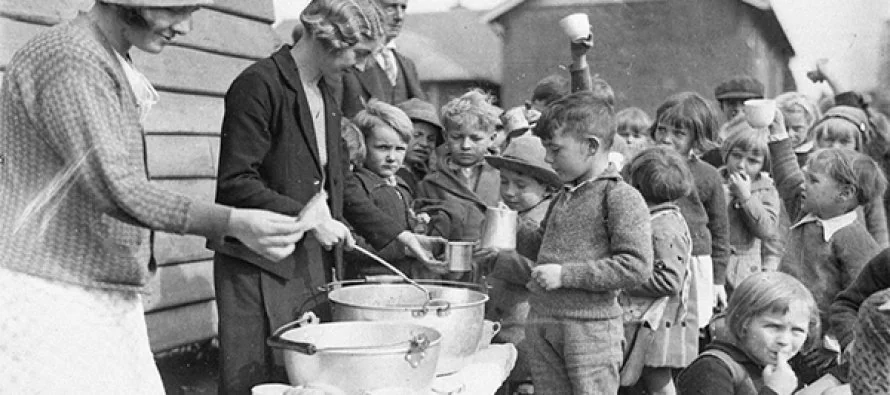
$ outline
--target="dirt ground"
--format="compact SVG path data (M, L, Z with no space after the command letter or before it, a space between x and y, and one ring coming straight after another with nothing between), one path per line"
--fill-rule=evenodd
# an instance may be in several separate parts
M191 345L156 355L155 359L163 381L167 395L217 394L218 362L218 349L212 341L200 344Z

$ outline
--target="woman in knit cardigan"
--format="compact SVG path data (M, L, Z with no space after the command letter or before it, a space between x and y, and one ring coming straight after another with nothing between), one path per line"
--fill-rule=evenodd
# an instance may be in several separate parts
M4 393L161 394L165 393L149 347L141 295L156 265L149 260L152 247L149 229L212 238L234 237L269 259L278 260L290 254L305 229L304 224L291 217L258 210L233 209L161 190L147 179L142 121L159 96L145 77L133 67L128 51L133 47L156 54L175 37L190 31L192 12L213 0L99 0L87 13L38 34L13 56L5 71L0 100L0 259L0 381Z

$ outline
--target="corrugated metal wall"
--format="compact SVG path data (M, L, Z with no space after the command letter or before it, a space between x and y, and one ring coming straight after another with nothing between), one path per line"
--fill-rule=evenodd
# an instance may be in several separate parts
M133 49L131 54L137 67L150 79L160 93L160 102L154 106L146 125L148 168L152 182L197 199L212 201L214 196L220 127L223 114L223 95L238 73L256 60L269 55L279 43L270 26L274 19L273 0L216 0L215 4L194 14L192 31L156 56ZM217 319L212 278L212 253L204 247L204 238L157 233L154 253L159 265L158 273L152 280L145 302L146 318L153 350L162 350L215 336ZM72 18L78 10L86 10L93 4L93 0L0 0L0 73L4 69L14 52L36 33L63 20Z

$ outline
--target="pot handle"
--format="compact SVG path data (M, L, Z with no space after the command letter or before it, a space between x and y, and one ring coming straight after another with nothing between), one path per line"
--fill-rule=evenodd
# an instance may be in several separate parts
M267 343L270 347L288 349L300 352L307 355L312 355L317 352L317 348L314 344L305 342L296 342L282 338L281 335L289 330L307 325L316 325L320 323L319 319L312 311L304 313L299 319L286 324L279 328L267 339Z
M420 310L415 312L414 316L424 316L431 310L435 309L437 315L441 317L450 314L451 304L448 300L444 299L430 299L425 302Z
M410 342L409 349L405 356L405 359L412 368L417 368L426 356L426 351L432 343L427 336L423 334L417 334Z

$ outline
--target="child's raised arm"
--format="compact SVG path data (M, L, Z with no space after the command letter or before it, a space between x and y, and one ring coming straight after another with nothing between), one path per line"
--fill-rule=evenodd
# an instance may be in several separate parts
M770 133L770 141L769 146L772 163L772 173L779 194L792 221L797 220L801 213L801 206L803 194L803 186L805 182L804 174L798 164L797 159L791 147L792 143L785 128L783 114L777 109L775 119L769 127Z

